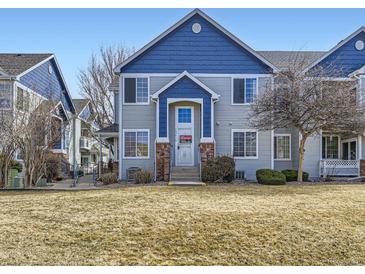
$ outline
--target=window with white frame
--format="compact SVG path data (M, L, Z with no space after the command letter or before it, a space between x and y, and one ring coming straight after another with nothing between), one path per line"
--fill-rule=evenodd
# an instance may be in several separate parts
M257 156L257 133L256 131L246 130L232 130L232 153L233 157L240 158L256 158Z
M124 103L139 104L148 104L149 100L149 95L148 78L144 77L140 77L136 78L125 78L124 81Z
M278 134L274 136L274 159L281 160L290 160L290 153L291 149L290 148L291 136L288 134Z
M149 156L149 130L124 130L124 157L127 158L148 158Z
M233 80L233 94L232 103L235 104L248 104L253 103L255 97L257 92L257 79L255 78L236 78L234 79Z
M339 159L339 137L337 136L322 136L322 159Z
M0 81L0 109L9 109L11 108L12 96L12 83L7 81Z

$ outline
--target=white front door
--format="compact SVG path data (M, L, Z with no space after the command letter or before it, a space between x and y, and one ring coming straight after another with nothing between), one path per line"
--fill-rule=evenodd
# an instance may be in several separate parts
M176 107L175 124L175 166L194 166L194 118L193 107Z

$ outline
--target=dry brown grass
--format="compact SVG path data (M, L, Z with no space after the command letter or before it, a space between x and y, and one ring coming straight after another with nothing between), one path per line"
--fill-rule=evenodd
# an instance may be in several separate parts
M67 192L0 193L0 264L5 265L357 265L365 263L365 185L331 186L282 186L276 187L251 185L246 186L187 188L157 187L139 187L97 191Z

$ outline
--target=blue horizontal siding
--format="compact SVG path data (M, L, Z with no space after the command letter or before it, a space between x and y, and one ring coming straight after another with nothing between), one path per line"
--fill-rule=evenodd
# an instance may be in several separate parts
M20 82L29 88L33 90L46 98L50 100L58 101L62 101L63 104L66 110L73 111L72 106L71 99L68 95L66 91L65 85L63 82L54 60L51 59L27 73L20 78ZM52 67L53 74L49 74L49 68L50 64Z
M317 65L325 68L329 66L331 71L339 72L338 77L347 77L351 73L356 70L362 67L365 63L365 49L360 51L355 48L356 41L361 40L365 43L365 33L361 32L345 44L339 48L323 60Z
M167 137L167 115L168 111L167 98L196 98L203 99L203 109L202 107L203 115L203 137L211 137L211 95L190 79L185 76L169 88L162 93L159 97L159 137Z
M158 43L121 69L121 73L178 73L186 70L192 73L258 73L272 73L271 68L249 52L240 46L226 35L203 18L198 13L161 40ZM192 24L199 23L202 27L201 33L196 34L192 32Z

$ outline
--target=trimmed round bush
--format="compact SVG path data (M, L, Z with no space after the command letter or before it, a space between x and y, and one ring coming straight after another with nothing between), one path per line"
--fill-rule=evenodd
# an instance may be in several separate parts
M260 169L256 171L256 177L259 184L268 185L285 185L286 183L286 178L284 174L278 171L273 170L269 169Z
M297 181L298 174L298 170L292 170L288 169L286 170L282 170L281 172L285 175L286 179L287 182L296 181ZM303 181L308 181L309 179L309 174L307 172L303 172Z
M118 183L118 179L116 174L114 173L106 173L101 175L100 180L103 184L103 185L107 185L114 184Z
M138 171L134 173L134 180L136 184L148 184L153 182L153 176L151 172L150 171L142 170L143 171Z
M228 156L221 156L208 160L202 170L202 181L204 182L208 182L213 183L211 182L220 183L227 183L232 182L234 178L235 168L235 164L234 159Z

